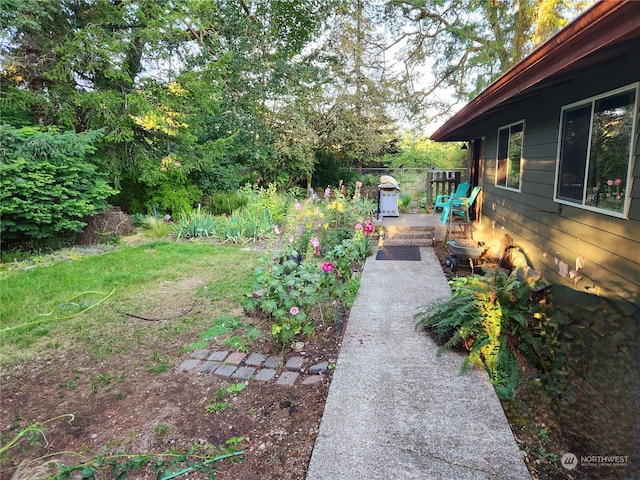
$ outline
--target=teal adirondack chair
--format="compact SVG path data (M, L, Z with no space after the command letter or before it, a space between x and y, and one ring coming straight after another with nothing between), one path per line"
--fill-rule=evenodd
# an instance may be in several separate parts
M437 209L444 209L448 201L453 197L466 197L469 191L470 185L469 183L460 183L457 187L455 192L451 195L446 194L438 195L435 202L433 210L433 214L435 214Z
M452 219L455 215L463 217L465 221L469 221L468 214L469 210L475 201L481 190L480 186L473 187L473 189L469 197L451 197L447 202L443 208L441 219L442 223L446 225L451 214Z

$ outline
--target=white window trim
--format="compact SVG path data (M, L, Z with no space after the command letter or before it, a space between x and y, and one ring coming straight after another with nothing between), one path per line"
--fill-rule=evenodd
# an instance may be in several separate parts
M498 131L496 139L496 157L495 170L494 187L513 192L522 193L522 179L525 161L524 157L525 143L524 141L525 137L526 123L524 118L515 122L498 127ZM498 173L499 169L498 167L500 147L499 143L500 139L500 131L506 129L510 129L512 126L522 124L522 145L520 158L520 162L519 183L518 181L519 188L515 188L501 185L498 184ZM507 159L509 159L508 152L507 154Z
M559 121L556 161L554 184L554 202L597 213L625 219L629 218L628 217L631 201L631 194L634 178L632 174L636 157L635 153L638 146L638 109L640 102L638 97L640 93L640 81L584 99L561 107ZM564 111L579 106L591 104L591 112L589 132L590 137L588 142L587 159L590 155L591 143L591 137L593 122L593 111L596 101L631 89L635 89L635 101L627 175L627 186L624 201L623 212L616 212L609 210L590 206L558 198L558 179L560 163L560 157L563 131L562 130L562 122ZM585 175L584 186L587 182L586 177L589 171L586 168Z

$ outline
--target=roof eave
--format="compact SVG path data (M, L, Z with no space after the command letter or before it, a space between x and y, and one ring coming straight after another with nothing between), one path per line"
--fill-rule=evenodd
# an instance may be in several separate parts
M535 84L560 72L568 69L579 60L601 48L628 37L630 33L639 32L640 2L618 1L614 2L602 0L593 6L504 74L434 132L430 138L435 141L462 141L470 139L465 131L471 122L501 103L518 95Z

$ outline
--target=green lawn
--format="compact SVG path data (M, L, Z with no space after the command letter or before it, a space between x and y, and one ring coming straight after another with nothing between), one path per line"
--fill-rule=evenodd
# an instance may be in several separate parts
M92 256L74 256L72 260L60 261L47 266L38 266L7 273L0 281L0 364L4 366L72 348L81 348L93 357L125 353L138 345L192 334L193 340L216 324L218 316L228 317L233 309L237 310L240 299L249 292L253 283L253 271L259 254L234 245L224 246L201 242L179 243L165 240L136 246L124 246L114 251ZM138 315L150 321L135 318L125 313Z

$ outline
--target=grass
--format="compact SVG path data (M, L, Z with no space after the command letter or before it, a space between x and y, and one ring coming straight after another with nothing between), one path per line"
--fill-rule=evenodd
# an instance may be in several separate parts
M252 272L259 254L232 245L224 246L201 242L180 243L165 241L155 241L137 246L124 246L115 251L92 256L80 256L50 264L5 272L0 281L0 365L15 364L71 347L84 349L91 357L102 358L108 355L125 353L138 345L170 339L193 333L193 337L215 325L216 317L211 318L211 312L222 312L237 304L250 289L253 282ZM167 315L172 317L171 321L142 321L124 313L149 312L150 320ZM163 369L164 359L151 359L149 367Z

